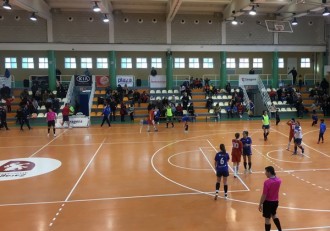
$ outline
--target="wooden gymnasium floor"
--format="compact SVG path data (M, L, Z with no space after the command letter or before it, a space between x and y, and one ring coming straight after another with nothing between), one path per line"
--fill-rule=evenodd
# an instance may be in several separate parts
M263 141L260 121L230 121L218 123L202 122L191 124L189 132L184 134L182 124L175 123L175 128L166 129L161 123L158 133L147 133L145 126L140 133L140 125L114 125L110 128L97 125L87 128L60 130L56 138L46 136L46 127L35 127L30 131L20 132L17 127L7 131L0 130L0 140L1 160L20 158L50 158L62 162L60 167L48 173L24 179L1 181L0 212L2 231L18 231L22 230L37 231L49 230L60 231L100 231L111 230L118 231L139 230L143 231L182 230L227 230L233 231L252 230L264 230L264 220L257 206L265 178L264 166L274 165L278 175L283 181L280 193L280 207L278 213L284 230L330 230L330 151L330 131L326 132L324 144L316 144L318 133L318 127L311 127L311 120L304 120L302 124L304 135L305 156L292 156L290 151L286 151L288 128L284 121L278 126L272 126L268 142ZM212 200L215 183L215 176L213 168L213 158L220 143L224 143L230 153L233 133L248 130L253 138L253 174L240 174L240 179L234 179L232 173L229 178L229 200L220 198L216 201ZM35 164L39 171L46 171L52 164Z

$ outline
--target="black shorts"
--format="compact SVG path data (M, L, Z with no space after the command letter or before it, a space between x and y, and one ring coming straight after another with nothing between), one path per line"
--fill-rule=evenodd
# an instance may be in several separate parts
M68 122L69 120L69 116L67 115L63 115L63 122Z
M229 172L227 171L217 171L216 175L218 176L216 177L223 177L221 176L225 177L228 177L229 176Z
M268 218L272 218L270 217L276 215L276 213L278 206L278 201L264 201L263 206L263 217Z
M262 129L269 129L270 127L270 125L264 125L263 124Z
M252 152L245 152L243 148L243 156L251 156L252 154Z
M53 121L48 121L48 127L52 127L51 126L55 127L55 120L51 120Z
M300 138L295 138L294 141L295 144L300 145L301 145L302 141L302 139Z

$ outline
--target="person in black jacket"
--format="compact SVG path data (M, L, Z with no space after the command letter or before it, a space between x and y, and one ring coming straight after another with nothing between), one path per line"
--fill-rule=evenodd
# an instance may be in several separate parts
M7 117L7 113L4 107L0 106L0 129L3 127L5 127L6 130L10 130L9 129L7 125L6 119Z
M291 74L292 74L292 84L295 85L296 83L297 72L294 66L289 72L288 75Z
M29 122L30 111L29 111L27 103L22 110L22 117L20 121L21 128L19 129L22 131L23 131L23 127L24 123L26 124L30 131L31 128Z

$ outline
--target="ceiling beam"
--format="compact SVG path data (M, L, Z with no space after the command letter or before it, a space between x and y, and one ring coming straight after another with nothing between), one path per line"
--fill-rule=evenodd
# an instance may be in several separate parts
M233 16L233 11L238 12L240 12L240 10L245 8L251 4L251 1L249 0L233 0L225 9L223 13L223 16L224 20Z
M107 14L110 20L113 20L113 8L112 4L110 0L109 1L107 0L102 0L99 2L99 6L101 10L101 13L106 14Z
M50 8L48 4L43 1L39 0L11 0L10 3L20 8L29 12L34 12L40 17L48 20L52 18L52 16L50 12Z
M167 22L171 22L174 18L178 11L182 3L182 0L170 0L169 3L170 3L169 10L167 17Z

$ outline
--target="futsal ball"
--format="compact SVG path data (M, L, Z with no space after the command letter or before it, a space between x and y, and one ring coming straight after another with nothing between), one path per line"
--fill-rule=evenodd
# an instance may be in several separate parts
M32 113L31 118L37 118L37 114L36 113Z

